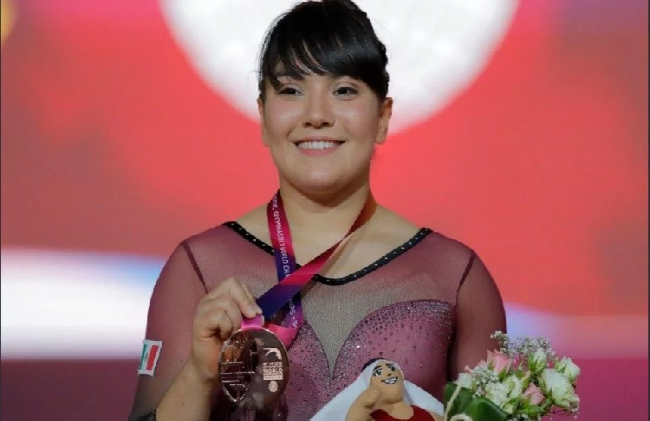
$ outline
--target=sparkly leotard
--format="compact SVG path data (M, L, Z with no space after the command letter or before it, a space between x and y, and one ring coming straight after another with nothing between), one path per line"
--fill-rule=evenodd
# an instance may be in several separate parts
M443 388L450 375L449 353L455 338L455 307L457 294L461 284L475 283L494 290L492 278L476 254L464 245L423 227L410 240L369 266L344 278L331 279L319 275L301 292L305 321L289 351L290 363L290 381L282 400L264 414L256 414L255 419L307 420L346 386L357 378L365 362L375 357L387 358L399 364L408 380L442 400ZM229 222L182 241L168 260L155 287L150 306L146 338L164 342L154 377L140 376L130 420L138 419L153 411L187 358L191 348L192 320L199 300L223 280L234 276L247 284L257 297L277 283L272 247L255 237L235 222ZM221 396L217 396L211 420L239 420L243 416Z

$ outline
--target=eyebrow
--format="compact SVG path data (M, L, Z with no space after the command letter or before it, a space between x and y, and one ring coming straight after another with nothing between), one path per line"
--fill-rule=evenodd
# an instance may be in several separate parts
M299 75L291 74L287 72L283 71L284 72L277 72L272 75L277 78L285 77L289 77L294 78L297 76L303 78L304 78L304 75L300 74Z
M290 78L300 80L304 80L308 74L291 74L287 72L283 71L279 72L273 74L272 76L277 79L284 78ZM347 77L352 79L356 79L349 75L345 75L341 74L341 75L330 73L326 73L322 76L328 77L334 80L343 78Z

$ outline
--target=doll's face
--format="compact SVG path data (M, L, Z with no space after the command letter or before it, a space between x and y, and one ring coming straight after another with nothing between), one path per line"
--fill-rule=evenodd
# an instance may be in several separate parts
M386 361L380 361L374 368L371 376L370 385L375 388L381 391L381 400L384 403L395 403L403 401L404 397L404 377L402 371L393 363Z

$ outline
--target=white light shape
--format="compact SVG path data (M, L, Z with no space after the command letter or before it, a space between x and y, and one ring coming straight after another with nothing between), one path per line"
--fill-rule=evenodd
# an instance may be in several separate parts
M128 257L116 258L91 255L74 255L44 251L2 249L1 265L2 273L0 299L1 352L2 358L101 358L106 357L133 358L140 354L145 331L150 295L162 262L138 261Z
M648 320L647 315L614 315L592 316L565 316L531 309L520 305L506 304L508 334L512 336L545 337L550 339L553 347L558 354L578 358L647 358L648 352Z
M445 106L471 83L484 68L509 27L517 6L517 0L357 0L357 4L368 13L381 40L386 44L389 57L390 95L396 100L390 128L392 133L398 132L429 117ZM257 60L261 42L266 31L275 18L295 4L294 0L161 0L163 14L173 35L198 73L210 87L218 92L243 114L257 121Z

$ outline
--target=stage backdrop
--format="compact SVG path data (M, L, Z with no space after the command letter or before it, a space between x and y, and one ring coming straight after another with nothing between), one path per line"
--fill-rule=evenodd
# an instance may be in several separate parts
M277 186L271 161L260 140L255 108L255 61L262 35L274 16L294 2L290 0L91 0L2 0L1 95L2 421L124 420L130 408L151 289L167 256L183 238L235 217L268 199ZM510 333L548 336L559 351L572 355L584 368L579 388L585 420L647 420L648 165L647 2L640 0L605 1L513 0L358 0L366 7L389 50L395 117L388 142L377 151L372 180L379 200L414 221L468 244L483 257L506 300Z

